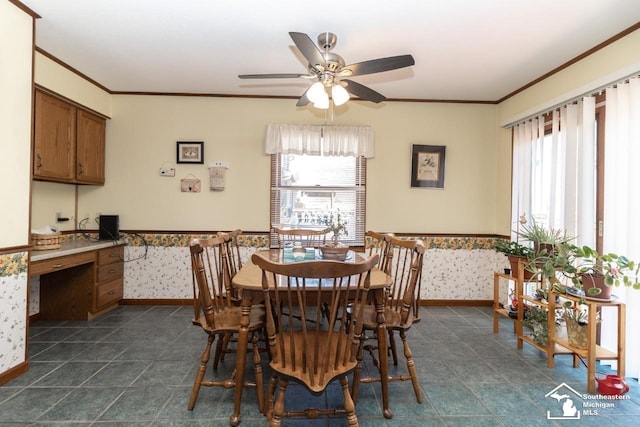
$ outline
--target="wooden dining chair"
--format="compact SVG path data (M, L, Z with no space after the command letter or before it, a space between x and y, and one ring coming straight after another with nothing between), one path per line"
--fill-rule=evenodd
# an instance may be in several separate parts
M292 247L298 244L306 248L317 248L325 245L327 236L331 230L327 228L323 229L288 229L275 227L271 227L277 238L278 248L282 249L286 247Z
M241 268L243 264L238 241L242 233L242 229L236 229L229 232L221 232L217 234L223 237L224 241L222 255L227 268L225 271L227 272L224 283L225 287L225 291L233 304L240 304L240 297L238 291L233 287L232 282L233 278Z
M235 388L235 367L228 379L220 380L205 380L206 368L210 358L212 344L217 336L219 346L226 334L237 334L240 329L241 313L241 307L232 304L228 298L219 296L219 281L224 280L226 267L221 254L224 244L224 235L205 239L191 239L190 248L192 270L198 293L197 302L200 311L196 317L195 321L207 335L207 341L195 379L188 406L189 411L194 408L201 386L218 386L226 388ZM264 307L256 306L251 308L249 325L250 341L253 347L253 357L255 377L255 382L244 382L243 387L256 387L260 411L264 411L264 401L263 382L258 345L258 332L265 328L265 316ZM239 414L240 402L238 398L234 403L234 414ZM236 425L240 422L231 415L231 425ZM247 352L247 360L252 353Z
M349 391L348 376L357 366L356 356L364 315L352 316L353 322L348 328L343 324L347 307L351 300L359 301L358 307L364 307L370 285L371 270L379 260L377 255L356 263L349 263L337 261L315 261L283 264L273 262L254 254L252 260L262 271L262 286L266 303L268 341L270 346L272 375L267 394L266 413L271 426L280 426L282 417L306 417L315 418L322 415L346 414L348 426L358 426L354 404ZM312 394L317 395L326 390L328 385L336 379L340 382L343 393L343 408L309 408L305 410L285 411L285 394L290 380L302 384ZM318 309L325 302L329 302L330 312L326 322L320 322L322 315ZM299 306L302 312L301 320L290 315L294 306Z
M398 365L398 359L395 342L395 332L401 337L408 375L401 375L389 376L389 381L411 381L417 402L422 403L422 397L414 361L407 337L407 333L412 325L420 321L419 313L420 299L420 285L425 247L421 240L403 240L389 235L388 272L392 278L392 284L387 295L384 311L385 324L389 335L388 344L394 365ZM377 352L382 351L373 345L365 345L366 340L374 338L377 326L376 317L376 308L372 305L368 305L362 310L363 316L363 332L361 336L361 343L358 353L358 365L354 373L352 396L356 401L360 383L380 382L378 357ZM373 360L373 366L378 369L378 376L362 377L362 362L364 350L368 352ZM388 396L383 396L383 412L385 417L391 418L392 414L388 405ZM368 337L367 332L373 334Z
M224 287L225 296L230 304L240 306L241 296L237 288L233 287L233 279L243 265L242 258L240 250L239 237L242 233L242 229L236 229L230 232L220 232L217 234L224 239L221 252L222 262L225 264ZM221 341L219 339L214 355L213 368L217 369L219 362L223 361L227 353L236 353L236 348L229 345L238 342L234 333L226 333ZM268 352L265 335L261 335L259 352ZM264 305L259 306L264 308Z
M240 306L240 298L238 290L233 287L232 280L242 266L242 261L239 249L238 238L242 233L242 229L236 229L230 232L217 232L223 241L220 251L221 262L224 266L223 271L223 276L219 281L218 289L220 297L226 299L228 304ZM231 333L225 333L222 339L218 340L214 354L213 369L217 369L219 362L224 360L225 354L235 352L235 349L229 347L229 343L236 342L236 337Z
M390 272L390 268L389 259L390 261L389 253L391 249L390 238L395 236L391 233L381 233L370 230L365 232L366 247L366 251L369 256L376 254L379 254L379 261L377 267L381 270L389 274Z
M277 235L278 248L282 249L299 245L305 248L318 248L325 245L328 233L330 232L330 228L322 229L283 229L285 228L272 227L273 232ZM300 314L295 314L296 318ZM326 312L327 307L324 307Z

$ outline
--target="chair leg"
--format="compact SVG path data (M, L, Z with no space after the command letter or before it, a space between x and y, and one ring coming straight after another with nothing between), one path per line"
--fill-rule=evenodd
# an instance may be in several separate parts
M344 406L346 414L347 424L350 427L359 427L358 419L355 413L355 403L350 394L349 389L348 378L345 376L339 378L339 381L342 387L344 398Z
M225 348L226 350L226 346L224 346L224 338L226 338L227 334L220 334L218 341L216 345L215 351L214 355L213 368L215 371L218 367L219 361L223 359L224 353Z
M365 335L364 330L360 338L360 343L357 351L356 358L357 362L356 367L354 370L353 378L352 389L351 395L354 402L357 402L357 397L359 392L359 388L361 376L363 355L363 351Z
M264 398L263 379L261 363L261 359L259 354L258 337L255 331L252 336L253 351L254 373L256 381L256 388L259 407L259 411L264 414Z
M278 379L277 375L272 374L269 383L267 391L267 399L265 411L265 415L270 422L273 416L274 402L273 397L274 399L275 390L277 385Z
M398 366L398 361L396 345L394 337L393 329L388 331L389 341L389 350L391 353L393 360L394 366Z
M410 376L417 402L422 404L422 397L414 361L412 357L412 353L409 347L405 331L401 331L400 336L403 343L404 353L407 365L407 368Z
M288 385L288 380L284 379L279 379L279 389L277 398L274 406L273 415L270 421L270 427L280 427L282 424L282 417L284 414L284 401L286 389Z
M209 360L210 356L211 347L215 337L214 335L208 335L207 343L201 357L201 363L197 372L188 407L189 411L193 410L206 370L206 366Z

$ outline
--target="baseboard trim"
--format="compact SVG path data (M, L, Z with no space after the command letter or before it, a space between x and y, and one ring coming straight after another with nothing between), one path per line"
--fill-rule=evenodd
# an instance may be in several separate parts
M29 362L25 361L16 366L11 368L0 375L0 386L5 384L23 374L27 372L29 368Z
M492 300L458 300L436 299L420 300L420 306L486 306L490 307L494 304ZM147 306L160 305L189 306L193 303L192 299L124 299L120 301L120 305L134 305Z
M120 301L120 305L127 305L150 306L156 305L173 306L189 306L193 305L193 300L189 298L190 299L124 299Z
M420 303L421 306L468 306L475 307L480 306L485 307L489 307L493 306L493 300L456 300L434 299L429 299L427 300L421 300Z

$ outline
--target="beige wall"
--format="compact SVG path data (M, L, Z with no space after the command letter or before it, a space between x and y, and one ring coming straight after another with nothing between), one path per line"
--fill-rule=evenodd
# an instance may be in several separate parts
M14 4L5 1L0 3L0 179L2 183L2 204L0 208L0 314L0 385L16 373L25 371L27 354L28 264L29 225L31 148L32 74L33 18Z
M111 117L107 124L106 183L104 187L78 186L78 218L90 217L88 228L95 228L95 214L120 214L121 228L137 230L214 230L238 227L254 231L267 231L269 227L269 157L264 154L264 133L268 123L325 123L324 113L296 108L293 100L114 95L106 97L104 91L89 86L58 64L37 54L36 83ZM508 200L500 200L496 188L500 173L497 163L504 131L496 127L496 106L430 103L387 103L380 105L352 102L336 111L333 124L372 124L376 133L377 156L369 162L368 179L369 185L367 227L380 230L423 233L494 233L500 210L508 210ZM411 144L447 145L445 190L410 188ZM56 211L72 217L75 211L75 186L35 182L33 226L38 228L52 223ZM205 142L205 165L175 165L175 143L179 140L201 140ZM230 164L225 192L211 192L206 185L208 177L206 163L221 159ZM196 194L180 193L179 180L191 174L203 180L203 192ZM176 166L176 178L159 177L158 170L166 161ZM62 230L73 229L74 223L58 224Z
M69 71L43 57L38 57L36 79L38 83L112 117L107 126L107 182L104 187L78 186L78 216L92 218L98 213L120 215L122 229L145 230L214 230L238 227L252 231L266 231L269 225L268 202L269 157L263 154L264 132L268 123L324 123L323 113L294 107L294 100L110 95L71 76ZM367 228L388 231L418 233L486 233L509 234L510 220L511 132L499 126L566 99L573 93L587 91L640 68L640 32L636 32L499 105L388 102L378 105L353 101L337 111L333 123L338 124L368 124L375 129L377 156L368 163ZM410 188L411 144L445 145L447 149L445 190ZM205 165L175 165L175 143L179 140L201 140L205 142L205 164L219 159L230 164L225 192L210 192L207 186L207 169ZM74 186L69 186L48 210L45 202L33 226L52 218L59 210L66 215L75 198ZM191 174L203 180L203 191L196 194L180 193L179 180ZM175 178L160 177L157 171L167 161L178 169ZM39 184L34 190L34 201L43 193Z
M40 53L35 53L35 79L36 83L73 101L106 116L111 116L111 95L88 81L58 64Z
M269 230L269 156L264 154L264 133L268 123L323 123L323 117L316 117L311 111L295 108L295 100L250 99L116 95L112 102L112 120L108 123L106 177L105 187L79 187L79 214L116 213L121 216L121 228L152 230L218 230L239 227L245 230L264 231ZM492 105L405 103L391 102L378 106L360 102L353 102L335 115L335 124L367 124L373 126L376 137L376 157L368 162L367 228L400 232L448 233L494 233L496 226L497 201L496 194L498 131L496 125L496 107ZM410 188L411 144L446 145L445 190ZM175 145L178 140L205 141L205 165L175 165ZM227 172L226 189L221 192L209 192L207 163L217 160L228 162L231 167ZM202 193L180 193L179 180L192 174L204 181ZM165 162L173 163L177 171L175 178L160 177L158 171Z
M12 4L5 1L0 3L0 92L1 96L0 105L0 182L2 182L2 207L0 211L0 248L25 245L29 243L29 213L31 134L30 119L31 115L32 37L32 18Z
M594 90L626 77L632 74L637 74L640 69L640 30L638 30L600 50L500 104L499 113L499 122L501 126L512 123L525 117L545 111L576 97L589 93Z

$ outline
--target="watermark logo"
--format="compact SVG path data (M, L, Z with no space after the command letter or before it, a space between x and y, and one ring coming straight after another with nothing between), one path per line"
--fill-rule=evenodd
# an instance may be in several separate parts
M584 394L580 393L565 383L562 383L546 394L545 397L553 402L555 408L553 411L547 410L547 419L552 420L579 420L583 417L603 415L610 410L614 409L617 401L626 400L631 398L627 395L622 395Z
M582 395L574 389L563 382L544 396L547 398L557 400L559 408L557 414L553 415L551 411L547 411L547 419L552 420L556 420L560 419L565 420L569 419L578 420L580 419L581 413L576 402L576 399L581 399Z

